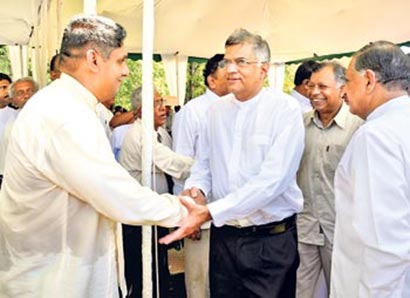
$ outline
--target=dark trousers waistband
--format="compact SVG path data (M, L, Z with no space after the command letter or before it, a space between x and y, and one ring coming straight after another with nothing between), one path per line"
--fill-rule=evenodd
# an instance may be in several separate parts
M224 225L226 226L218 227L212 226L212 233L219 233L224 235L241 236L249 236L253 235L258 236L278 234L285 232L291 228L296 227L296 214L291 216L280 221L257 226L239 227Z

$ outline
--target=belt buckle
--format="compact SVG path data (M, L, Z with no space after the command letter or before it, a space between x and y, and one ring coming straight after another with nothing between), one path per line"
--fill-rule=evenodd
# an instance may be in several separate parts
M286 225L285 223L281 223L281 224L276 225L269 230L270 235L271 234L275 234L282 233L286 231Z

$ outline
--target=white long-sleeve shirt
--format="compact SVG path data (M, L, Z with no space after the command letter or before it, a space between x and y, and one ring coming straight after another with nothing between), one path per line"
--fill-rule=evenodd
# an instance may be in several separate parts
M205 133L200 136L198 157L191 171L191 175L186 182L185 187L189 188L195 186L207 193L212 190L213 200L208 206L215 225L220 226L226 224L243 226L258 225L281 220L302 210L303 200L302 194L296 183L296 174L302 154L304 145L304 127L301 113L297 103L284 93L268 88L263 88L255 97L244 102L237 101L233 95L226 96L209 107Z
M6 167L0 198L0 297L36 298L41 297L66 297L85 298L118 297L116 250L116 223L121 222L129 224L156 224L175 227L186 213L176 197L169 195L159 195L135 181L115 160L103 128L95 112L97 100L91 93L72 77L63 74L60 78L34 95L21 112L14 125L8 146Z
M293 89L290 94L292 97L296 99L299 105L302 112L303 113L307 112L312 110L312 106L310 102L310 99L306 97L294 89Z
M156 166L155 173L152 185L155 190L160 193L164 193L168 192L168 185L164 172L173 177L185 178L189 175L191 167L193 163L193 159L176 153L166 146L158 142L156 136L156 132L154 130L153 147L154 152L153 163ZM120 164L138 181L141 182L142 178L142 157L143 127L140 119L137 119L130 127L125 134L119 159Z
M337 169L335 179L335 198L336 220L331 281L331 297L336 298L352 297L369 298L410 298L410 128L410 97L404 96L391 100L375 109L368 117L365 123L353 136Z
M173 125L172 129L173 141L173 150L177 153L195 158L197 147L198 147L199 137L203 125L206 120L206 114L209 106L219 99L220 97L210 90L206 88L206 92L202 95L189 101L177 114L176 120ZM174 187L174 193L177 194L183 192L185 180L179 179L174 179L175 184Z

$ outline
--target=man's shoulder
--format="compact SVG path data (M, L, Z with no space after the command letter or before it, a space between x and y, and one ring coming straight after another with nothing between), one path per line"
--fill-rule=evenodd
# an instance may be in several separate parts
M295 99L296 98L294 98L288 94L280 90L270 87L265 87L264 90L264 95L265 101L270 103L283 109L288 109L296 111L300 113L300 109L299 105Z

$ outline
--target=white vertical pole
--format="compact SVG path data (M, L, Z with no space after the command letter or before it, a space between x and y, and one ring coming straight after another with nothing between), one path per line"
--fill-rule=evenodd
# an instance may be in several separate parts
M142 66L142 118L143 132L142 152L143 156L142 161L142 186L151 187L151 174L153 150L152 135L154 125L153 122L153 55L154 33L154 5L153 0L143 0L143 23L142 30L143 34L142 51L143 55ZM151 240L152 234L150 226L143 226L142 231L142 248L143 280L143 298L151 298L153 290L152 279L152 249Z
M97 12L97 0L84 0L83 5L83 10L84 14L86 14L95 15Z

